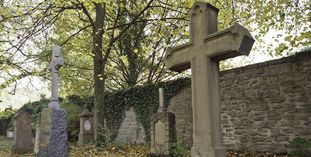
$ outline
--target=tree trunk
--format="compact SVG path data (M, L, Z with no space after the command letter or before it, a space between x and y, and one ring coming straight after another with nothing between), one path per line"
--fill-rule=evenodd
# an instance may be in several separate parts
M104 68L105 64L103 60L103 50L102 46L103 40L103 35L104 31L103 30L105 14L105 9L103 5L104 4L97 3L96 5L95 3L96 11L96 18L94 23L92 37L93 35L93 63L94 69L93 73L94 81L94 96L95 94L94 103L94 137L95 141L99 143L104 141L104 136L103 138L104 132L103 133L104 128L105 120L104 122L105 117L104 112L104 95L105 83Z

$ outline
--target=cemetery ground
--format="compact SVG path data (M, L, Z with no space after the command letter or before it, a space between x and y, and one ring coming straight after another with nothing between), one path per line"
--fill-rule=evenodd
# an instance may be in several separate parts
M72 157L87 157L85 156L92 157L121 157L125 156L136 157L142 157L146 156L149 150L149 148L145 146L141 145L136 145L120 146L110 145L104 148L93 146L95 145L86 145L82 147L80 147L76 144L75 143L71 143L69 148L70 152L69 156ZM11 151L12 139L7 138L2 136L0 136L0 157L26 157L33 156L35 155L31 153L25 154L11 155Z
M69 149L69 156L72 157L144 157L148 155L149 151L149 147L145 145L109 145L104 148L100 147L97 147L93 145L86 145L82 147L76 145L78 144L75 143L70 143ZM265 152L267 153L259 153L242 151L240 152L228 151L227 153L227 157L292 157L295 155L281 154L276 154ZM7 138L2 136L0 136L0 157L29 157L34 155L32 154L27 154L11 155L10 151L12 142L12 139ZM186 157L190 156L188 151L185 155L177 156L180 157Z

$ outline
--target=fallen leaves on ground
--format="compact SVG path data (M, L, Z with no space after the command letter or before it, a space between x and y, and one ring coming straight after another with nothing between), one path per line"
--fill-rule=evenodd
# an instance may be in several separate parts
M143 157L147 156L148 152L149 152L149 148L145 146L141 145L129 145L125 147L119 148L121 147L112 146L104 149L100 148L97 147L93 145L79 146L75 145L71 145L70 148L70 155L68 156L75 157Z
M251 152L247 151L241 152L232 151L228 151L227 153L227 157L290 157L289 155L285 154L281 154L265 153Z
M105 148L97 147L94 145L89 145L79 146L75 144L70 144L69 147L70 147L69 156L72 157L146 157L149 152L149 147L147 146L141 145L113 146L115 145L108 146ZM289 155L285 154L260 153L250 152L245 152L247 151L242 152L228 151L227 153L227 157L290 157ZM9 139L0 137L0 157L26 157L33 156L32 154L10 155L11 153L11 149L12 139Z

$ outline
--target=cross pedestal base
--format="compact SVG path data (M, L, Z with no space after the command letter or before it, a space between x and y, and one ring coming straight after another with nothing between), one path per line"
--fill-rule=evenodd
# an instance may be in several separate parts
M58 101L52 101L48 104L48 108L57 109L57 110L60 109L60 106Z
M211 156L220 157L226 157L226 148L224 146L220 146L216 147L212 150L208 150L208 146L201 147L199 146L193 146L191 149L191 156L194 157L213 157ZM214 153L213 151L214 149Z
M66 157L68 156L68 152L67 131L67 119L66 121L67 114L65 110L61 109L56 109L46 108L48 109L44 109L41 113L41 120L39 137L38 152L37 156L40 157Z

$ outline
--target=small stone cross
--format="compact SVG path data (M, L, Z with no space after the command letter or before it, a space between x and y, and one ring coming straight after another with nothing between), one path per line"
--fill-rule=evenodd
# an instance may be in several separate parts
M49 64L48 66L48 70L50 71L52 76L51 77L52 82L51 95L51 101L48 106L49 106L49 108L57 109L61 108L59 106L58 92L59 80L59 70L64 63L64 59L63 58L60 54L60 47L56 45L55 44L52 48L52 60Z
M218 9L210 4L202 2L196 2L189 11L190 21L190 42L186 44L173 48L170 48L166 54L165 65L171 70L178 72L191 68L192 94L193 129L193 146L191 150L191 157L225 157L225 146L223 148L220 124L220 103L219 80L219 60L230 58L241 55L248 55L252 47L254 40L248 30L238 24L224 30L218 31L217 24Z

